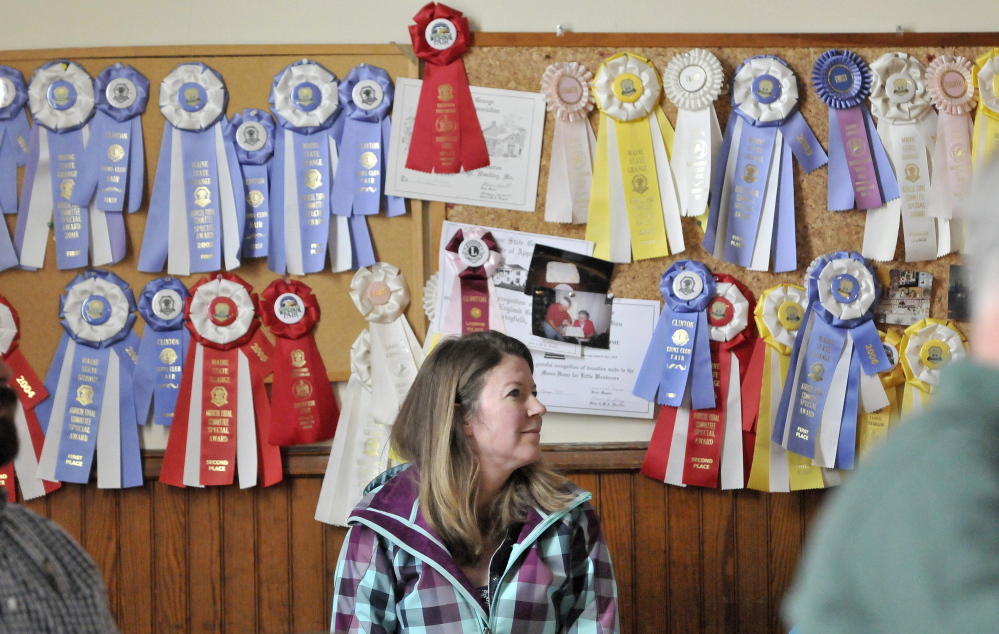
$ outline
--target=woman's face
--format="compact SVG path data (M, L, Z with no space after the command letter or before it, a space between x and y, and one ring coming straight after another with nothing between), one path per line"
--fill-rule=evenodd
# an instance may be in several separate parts
M480 468L489 473L508 476L520 467L537 462L540 458L540 432L546 408L536 397L536 386L527 362L519 356L506 355L501 362L487 373L476 411L466 421L464 432L470 439L473 450L479 460Z

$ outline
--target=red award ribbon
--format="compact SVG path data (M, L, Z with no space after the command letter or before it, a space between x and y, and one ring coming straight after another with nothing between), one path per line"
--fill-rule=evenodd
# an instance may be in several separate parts
M469 46L470 32L467 19L462 13L442 4L430 2L414 18L415 24L409 27L415 54L426 63L406 167L423 172L457 173L463 169L469 171L490 165L490 159L471 95L462 56Z
M745 448L747 440L741 426L741 412L727 412L730 389L740 390L749 365L756 339L751 317L754 309L753 295L744 284L726 274L715 274L718 292L709 305L708 317L711 328L711 351L716 407L708 410L691 410L689 420L683 478L684 484L715 488L719 487L727 419L728 415L735 415L740 422L739 432ZM732 362L738 363L738 385L731 385ZM749 472L743 463L743 485ZM744 459L746 453L740 449L739 454ZM736 303L743 303L740 309Z
M242 488L255 484L259 475L263 485L268 486L282 480L280 449L269 442L270 407L263 380L272 370L273 347L259 329L256 310L257 300L250 285L234 274L219 273L210 278L204 277L193 287L185 307L186 324L192 335L173 423L162 467L160 481L177 487L233 484L237 471ZM237 468L237 460L255 460L257 473L251 475ZM248 438L251 433L255 438L255 452L241 451L241 438ZM192 417L192 402L197 404L197 418Z
M491 233L480 228L474 227L466 230L459 229L445 247L447 258L456 272L460 297L451 296L451 302L460 301L461 334L501 328L490 327L490 320L497 325L500 315L491 315L490 307L495 301L491 296L490 281L497 268L501 258L499 247ZM452 319L446 319L442 331L448 334L457 334L458 330ZM454 313L448 310L449 315L453 317Z
M30 446L34 452L34 464L36 468L44 443L44 435L34 410L36 406L48 397L48 393L42 381L33 370L19 349L19 318L17 312L4 297L0 297L0 359L10 367L12 378L9 385L16 393L27 424L28 438L19 437L22 447ZM44 488L34 486L31 490L40 494L42 490L47 494L61 487L61 483L42 480L34 473L22 473L18 471L16 475L20 479L24 499L33 499L39 495L29 493L25 486L25 479L32 479ZM7 489L8 500L12 503L16 502L16 493L14 487L15 463L13 462L0 469L0 485Z
M339 412L326 369L312 332L321 315L318 302L310 287L300 282L277 279L263 291L260 309L264 323L276 337L274 375L271 392L272 414L269 436L271 444L286 446L314 443L332 438L335 433Z

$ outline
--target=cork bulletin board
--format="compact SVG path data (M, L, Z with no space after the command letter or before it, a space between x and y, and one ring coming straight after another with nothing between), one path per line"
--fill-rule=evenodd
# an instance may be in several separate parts
M128 282L137 298L146 283L167 273L153 274L136 271L165 121L158 108L160 81L181 62L201 61L222 74L228 90L228 117L247 108L267 110L273 76L291 63L306 58L321 63L342 79L358 62L385 68L392 77L417 77L418 68L398 46L294 46L203 46L14 51L0 52L0 62L20 70L28 82L36 68L53 59L69 59L82 65L93 78L116 61L133 66L150 80L150 94L146 111L142 117L146 169L143 206L138 212L126 216L128 251L125 260L108 268ZM54 239L51 234L44 268L36 272L10 270L0 273L0 291L20 314L22 348L33 368L44 378L63 331L58 318L59 295L79 270L58 271L55 265ZM322 315L315 335L332 381L346 381L349 377L349 348L366 324L348 296L353 272L334 273L327 271L300 278L312 288L319 301ZM389 220L382 215L368 218L377 257L398 267L405 274L413 300L406 315L420 339L426 330L420 298L424 279L424 204L411 202L409 214ZM260 293L278 276L267 270L265 259L247 260L234 272L247 281ZM203 276L199 274L181 278L189 288ZM9 216L5 219L13 236L15 217ZM140 317L135 326L140 333L144 325Z
M708 49L720 59L727 81L741 62L754 55L773 54L786 61L798 77L801 111L823 146L828 148L828 110L815 93L809 77L816 58L828 48L849 48L870 63L885 53L902 51L927 64L938 54L961 55L973 61L999 43L998 34L863 34L847 35L677 34L595 34L477 33L473 48L464 56L470 84L513 90L538 91L545 67L556 61L577 61L595 74L602 60L624 50L648 58L660 74L673 56L696 47ZM704 235L694 218L683 218L685 251L668 257L616 265L610 292L622 298L662 299L658 288L660 276L676 258L703 261L714 272L727 273L743 281L758 298L761 292L780 283L802 284L805 268L817 256L836 250L861 250L866 211L831 212L826 209L827 169L822 167L807 175L794 161L797 250L797 271L779 274L752 271L715 259L700 246ZM554 122L549 112L545 132L537 210L534 214L448 205L448 220L584 239L585 226L544 222L545 189ZM946 318L949 266L960 263L960 255L953 254L930 262L872 262L886 286L890 268L924 271L934 275L931 317ZM715 105L722 131L731 111L727 85ZM676 120L677 108L663 95L660 104L672 123ZM598 114L595 109L590 116L595 132L598 127ZM895 257L904 257L900 236ZM957 324L967 334L966 324Z

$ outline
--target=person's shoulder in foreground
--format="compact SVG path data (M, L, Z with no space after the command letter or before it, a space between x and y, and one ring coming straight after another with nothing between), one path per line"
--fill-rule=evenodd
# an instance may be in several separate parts
M832 492L803 555L802 565L785 605L785 619L802 634L848 632L976 632L999 631L999 369L964 360L946 369L939 388L929 409L902 424L870 460L838 491Z
M19 505L6 503L6 495L0 488L0 632L20 633L97 634L117 633L118 629L111 614L103 581L94 563L81 547L58 525Z
M439 542L418 512L418 472L407 464L386 471L371 482L350 520L351 528L343 548L337 570L338 586L335 590L333 632L371 631L458 632L489 632L485 622L492 623L492 632L530 633L539 632L617 633L616 587L610 556L589 493L569 483L578 500L560 513L549 515L535 508L518 534L511 550L520 555L511 562L504 577L504 591L497 596L490 613L477 617L477 605L461 592L461 576L447 574L453 563L445 552L435 552ZM395 578L400 570L415 576L413 592L394 598L405 581ZM545 588L556 579L541 580L551 570L564 577L565 585L551 593Z

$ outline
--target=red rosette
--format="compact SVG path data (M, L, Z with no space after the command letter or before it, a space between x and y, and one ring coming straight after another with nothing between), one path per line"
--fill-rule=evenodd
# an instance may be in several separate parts
M317 300L310 287L299 281L278 279L273 282L261 293L258 308L263 322L275 337L291 339L298 339L308 334L316 325L320 317L320 309ZM304 305L304 313L298 322L291 323L279 318L277 303L279 298L287 294L296 295Z
M260 325L258 317L258 296L252 291L254 287L238 276L229 272L221 272L204 277L189 289L190 294L185 303L185 324L196 343L219 350L228 350L244 346L253 338ZM207 333L199 330L199 324L203 323L206 318L211 321L211 316L201 313L197 307L203 303L198 292L206 285L216 281L221 280L239 285L245 290L251 304L243 308L252 308L253 317L247 321L244 332L239 336L229 341L221 342L211 338ZM221 327L230 328L232 324Z
M461 12L441 3L429 2L414 17L415 24L409 26L410 35L416 56L428 63L438 65L447 65L459 59L467 51L470 41L470 31L467 18ZM448 48L441 50L435 48L427 41L426 32L431 22L438 19L445 19L451 22L455 28L455 41Z

